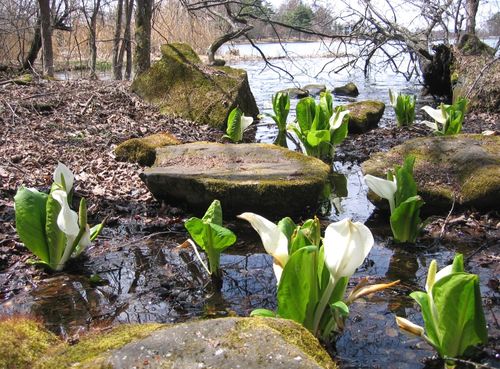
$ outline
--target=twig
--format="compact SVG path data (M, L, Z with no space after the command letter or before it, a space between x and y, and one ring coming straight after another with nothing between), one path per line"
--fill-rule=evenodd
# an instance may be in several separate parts
M487 365L463 359L456 358L450 357L444 357L442 358L446 361L448 360L453 361L459 363L465 364L472 365L476 368L494 369L494 367Z
M48 92L46 93L41 93L27 96L22 98L22 100L25 100L33 98L43 97L45 96L57 94L57 92Z
M83 115L87 110L89 106L92 101L96 96L97 95L93 94L91 96L86 102L83 106L83 108L80 113L80 115Z
M454 209L455 201L455 196L453 196L453 202L451 208L444 221L440 232L439 238L442 238L445 231L445 228L452 213Z

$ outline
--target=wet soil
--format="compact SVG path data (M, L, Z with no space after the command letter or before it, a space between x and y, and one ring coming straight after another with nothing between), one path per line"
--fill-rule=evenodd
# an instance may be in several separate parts
M171 132L183 142L220 140L223 133L206 126L194 126L182 120L167 118L129 92L127 82L74 81L70 82L37 82L27 86L5 84L0 87L0 314L27 314L41 318L50 329L68 339L78 339L79 335L96 328L124 322L174 322L200 317L247 315L257 307L275 309L275 283L270 256L264 254L257 236L245 223L233 220L225 224L238 234L238 243L222 256L221 265L225 272L223 290L219 293L212 291L206 276L191 249L179 246L187 238L182 224L189 214L153 199L138 176L141 168L135 164L116 162L112 152L114 146L127 139L164 131ZM471 210L456 212L451 209L449 214L431 216L427 221L422 237L416 245L396 245L392 243L384 214L376 211L366 223L376 236L376 244L369 257L351 281L352 286L364 275L375 281L402 279L398 287L353 305L345 330L329 347L343 368L428 368L441 364L432 359L433 351L418 340L406 337L399 333L394 322L395 313L422 324L418 310L408 295L411 291L423 288L428 263L434 258L442 265L449 263L455 252L464 252L468 271L480 274L484 306L489 327L490 341L473 360L499 368L500 338L500 280L500 216L498 212L481 213ZM82 258L72 261L64 273L50 273L30 263L31 255L20 242L15 232L13 196L20 185L46 190L52 181L51 176L58 161L65 162L76 174L76 197L85 196L89 207L89 223L93 224L108 216L106 229ZM385 151L407 139L431 134L420 125L409 128L381 128L362 135L350 136L337 151L337 160L356 165L378 151ZM485 130L499 131L499 115L470 114L464 124L464 131L479 133Z

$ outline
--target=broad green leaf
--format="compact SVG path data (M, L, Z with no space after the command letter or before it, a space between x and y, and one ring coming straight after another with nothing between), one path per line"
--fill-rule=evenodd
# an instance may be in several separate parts
M344 299L345 292L349 281L349 277L340 277L335 283L335 287L331 295L330 302L330 304L334 304L334 303L339 301L343 301Z
M300 229L307 238L309 241L309 245L319 246L321 242L321 225L318 218L316 217L313 219L309 219L304 222L302 226L300 226Z
M279 316L287 319L291 319L301 324L308 329L312 331L315 307L318 302L317 269L316 263L317 253L317 247L313 246L301 248L292 255L288 261L283 271L277 293L278 307L277 312Z
M45 228L47 243L49 247L49 262L54 268L58 265L66 247L66 236L63 231L61 231L57 224L57 219L61 209L60 204L49 194L46 204L46 221Z
M457 273L464 272L464 263L463 254L457 254L454 258L452 266L452 273Z
M349 315L349 309L347 305L342 301L336 301L336 302L331 304L330 306L333 310L338 311L341 316L345 318L346 317Z
M296 115L299 127L302 134L306 134L311 128L314 119L316 108L316 104L313 98L307 97L300 100L297 104L296 111Z
M207 223L211 223L216 224L222 226L222 212L221 205L219 200L213 200L213 201L205 213L202 219L204 221Z
M293 255L296 251L302 248L307 246L311 246L311 244L309 240L303 230L299 228L298 227L292 236L291 241L289 244L289 255Z
M424 202L418 195L413 197L409 198L399 205L393 212L390 217L390 223L394 238L398 242L414 242L420 230L421 219L419 218L420 211L419 209L423 206Z
M330 118L333 114L333 98L332 94L328 91L320 93L320 102L319 104L323 113L325 121L328 122Z
M432 303L427 293L419 291L410 293L410 295L420 306L425 325L425 331L429 341L438 352L441 356L443 354L440 350L440 341L438 333L438 326L437 319L433 315L431 303Z
M432 294L438 317L438 328L441 341L441 351L443 356L456 357L462 356L469 347L479 344L487 342L487 331L479 287L479 279L477 275L466 273L453 273L441 279L435 283L432 289Z
M225 137L230 138L233 142L238 142L242 140L244 131L253 121L253 117L245 117L242 112L239 108L235 108L230 112L227 123L227 128Z
M206 247L208 247L209 237L208 233L209 231L209 226L201 219L196 217L192 217L185 222L184 225L195 242L199 246L206 251Z
M266 309L260 308L254 310L250 313L250 317L270 317L274 318L276 317L276 313L273 311Z
M286 123L290 108L290 99L288 93L279 92L272 97L273 106L273 110L276 115L275 116L271 116L275 121L278 127L279 131L286 131Z
M35 190L28 189L23 186L18 189L14 198L15 206L16 230L21 240L29 250L44 262L49 263L50 259L49 254L49 250L45 234L46 210L47 194L39 192Z
M397 188L396 192L394 196L395 200L395 207L397 207L402 203L409 198L417 195L417 189L415 181L413 177L413 168L415 160L415 156L409 155L404 159L403 167L396 166L395 173L396 178L397 182Z
M212 244L215 250L216 250L220 253L230 246L236 242L236 235L230 230L222 226L215 224L209 224L210 228L210 235Z
M318 146L322 143L329 143L330 141L330 131L328 130L312 130L308 132L307 137L307 141L309 145L314 146L312 147Z

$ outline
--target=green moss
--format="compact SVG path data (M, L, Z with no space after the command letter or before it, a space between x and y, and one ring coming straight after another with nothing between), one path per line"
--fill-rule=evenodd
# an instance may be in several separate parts
M209 124L222 130L225 125L230 110L238 105L246 115L257 116L258 110L250 91L245 71L228 67L211 67L202 64L199 58L189 45L181 44L162 45L162 59L152 65L150 69L136 78L132 85L132 90L148 101L160 107L160 111L164 114L185 118L199 124Z
M268 318L253 317L255 318L248 318L239 322L237 326L237 332L243 332L247 330L255 330L258 326L277 331L287 343L297 347L323 368L328 369L333 369L338 368L326 351L322 347L314 336L304 328L291 320Z
M71 346L67 344L61 344L55 347L49 352L50 356L38 362L32 369L43 369L84 368L88 369L107 368L103 360L100 356L110 350L119 348L134 340L143 338L148 336L154 331L166 326L162 324L133 324L131 325L121 325L105 333L92 334L82 339L78 344Z
M27 85L33 82L33 77L32 75L27 73L19 76L12 80L13 83L20 85Z
M182 143L170 133L159 133L141 138L136 138L125 141L116 147L114 151L116 159L119 161L125 161L135 163L145 166L152 166L156 157L156 148L171 145L176 145Z
M21 318L9 318L0 322L0 368L11 369L28 369L32 368L34 363L52 346L59 343L58 337L44 329L40 324L32 320Z

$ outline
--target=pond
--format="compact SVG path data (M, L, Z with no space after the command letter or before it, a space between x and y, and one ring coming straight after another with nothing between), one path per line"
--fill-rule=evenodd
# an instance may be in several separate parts
M254 308L276 309L276 282L272 269L272 258L264 253L257 234L240 220L225 224L238 235L238 243L222 256L221 266L224 271L224 284L221 293L213 293L207 284L208 278L189 248L180 247L186 236L181 226L158 232L136 233L133 224L119 224L119 238L116 230L106 230L97 244L88 250L86 258L70 265L69 272L38 280L6 297L0 306L0 314L31 314L42 318L50 329L69 338L92 328L116 323L149 322L179 322L199 317L248 316ZM393 316L399 315L422 325L419 310L408 296L410 292L424 289L426 274L430 261L435 258L441 267L450 263L455 252L465 253L468 271L479 274L490 336L498 338L500 332L495 316L499 316L498 259L499 245L484 244L480 236L472 243L453 242L427 236L416 245L403 247L392 244L385 214L374 213L374 207L366 198L366 190L358 163L334 162L334 170L347 176L347 196L340 199L332 198L336 206L321 219L323 226L333 221L349 217L366 223L375 235L375 245L365 262L352 278L350 288L366 275L374 282L402 280L396 288L366 298L352 305L345 331L328 346L342 368L425 368L423 360L434 355L434 351L419 340L400 334ZM389 71L374 71L368 79L359 71L335 74L321 69L330 60L319 56L311 43L296 43L293 52L301 54L293 60L275 59L271 61L292 72L294 79L265 67L263 61L245 60L231 64L247 70L251 87L261 112L271 112L271 95L280 89L314 83L323 83L329 88L354 81L361 92L356 100L373 99L388 103L388 88L419 95L419 85ZM257 126L256 141L272 142L276 134L275 126L265 117ZM381 125L394 125L394 115L391 108L387 107ZM335 104L345 104L353 99L335 98Z

